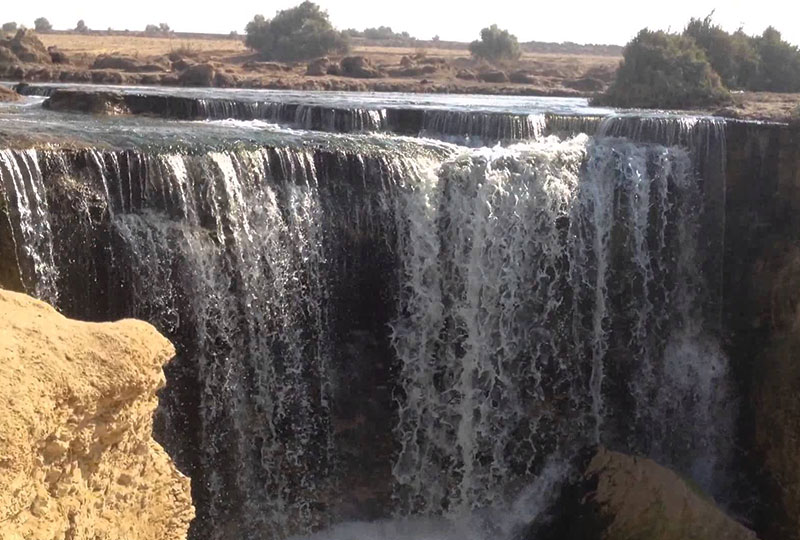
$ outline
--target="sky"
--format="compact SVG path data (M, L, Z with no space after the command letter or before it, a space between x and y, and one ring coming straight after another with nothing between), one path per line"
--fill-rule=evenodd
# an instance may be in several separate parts
M478 2L447 0L401 0L389 2L377 0L317 0L338 28L359 28L385 25L425 40L438 34L442 40L469 41L477 38L480 29L494 23L516 35L520 41L571 41L579 43L625 44L641 28L681 30L690 17L703 17L715 10L715 22L732 31L742 26L749 33L760 33L769 25L775 26L787 41L800 45L800 3L795 0L674 0L670 1L598 0L485 0ZM246 23L259 13L271 18L277 10L294 6L301 0L275 1L228 0L221 3L201 1L139 0L132 2L110 2L106 0L41 0L28 2L6 2L0 9L0 19L32 26L35 18L45 16L58 29L74 28L80 18L92 29L143 30L147 24L165 22L175 31L217 33L242 32Z

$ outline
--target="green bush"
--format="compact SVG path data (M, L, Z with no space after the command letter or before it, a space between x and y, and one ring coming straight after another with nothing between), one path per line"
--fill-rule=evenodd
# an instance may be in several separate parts
M755 90L779 92L800 92L800 52L797 47L790 44L782 39L781 34L772 27L768 27L761 36L753 38L754 43L760 57L760 70L754 82L750 85L750 89Z
M731 102L730 94L723 86L720 78L712 68L704 52L691 37L658 31L644 29L624 49L622 61L615 80L606 93L597 101L608 105L624 107L665 108L672 109L722 104Z
M492 25L491 27L485 28L481 31L481 38L472 42L469 46L470 53L476 58L491 61L509 61L516 60L520 57L521 53L520 47L517 38L506 30L499 29L497 25Z
M787 92L800 92L800 50L782 39L780 32L772 27L767 28L762 35L752 37L747 35L740 29L732 34L713 24L710 15L703 20L691 19L683 34L692 38L705 52L712 66L729 88L760 91Z
M47 19L43 17L38 17L34 22L34 27L35 31L40 32L44 32L51 31L53 28L51 23Z
M273 19L267 20L259 14L246 27L246 45L257 51L267 60L290 61L306 60L321 57L333 52L345 53L348 47L346 37L335 29L330 22L327 13L310 1L306 1L296 7L278 12Z
M18 27L17 23L15 22L8 22L3 24L1 28L3 32L12 33L16 31Z
M749 88L757 81L761 62L759 53L752 38L746 35L741 29L731 35L713 23L710 15L702 20L692 18L684 31L685 36L693 38L697 45L704 50L713 68L720 76L724 84L729 88L742 89Z

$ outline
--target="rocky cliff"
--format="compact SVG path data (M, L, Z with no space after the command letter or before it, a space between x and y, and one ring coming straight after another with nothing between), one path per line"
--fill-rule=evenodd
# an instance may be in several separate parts
M189 480L178 472L163 449L152 438L153 414L157 405L156 391L165 383L162 367L175 354L172 345L147 323L130 320L113 323L94 324L68 320L46 304L21 294L0 290L0 540L43 539L173 540L184 538L194 511L191 502Z

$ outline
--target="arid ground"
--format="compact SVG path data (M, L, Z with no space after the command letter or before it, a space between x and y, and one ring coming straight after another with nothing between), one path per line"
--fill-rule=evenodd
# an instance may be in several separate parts
M584 52L534 52L528 46L518 62L494 65L472 59L465 44L422 42L417 46L392 46L356 39L348 55L363 58L359 73L345 72L339 68L342 57L329 57L314 74L308 62L282 63L261 61L238 37L185 34L160 37L118 32L82 34L58 32L35 34L47 49L60 52L64 61L45 65L29 64L0 67L0 79L40 81L87 82L116 84L182 85L317 90L432 92L591 97L605 90L612 81L622 57L602 47L583 47ZM736 118L787 122L800 105L800 94L785 94L745 92L734 94L734 104L721 110L703 111ZM199 78L191 77L192 67L205 66ZM99 59L110 59L110 65L99 65Z

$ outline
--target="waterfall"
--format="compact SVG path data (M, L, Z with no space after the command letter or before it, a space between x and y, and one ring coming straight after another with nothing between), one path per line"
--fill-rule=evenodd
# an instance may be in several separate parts
M421 136L449 137L459 142L464 142L471 146L480 146L484 144L499 141L534 139L541 136L545 123L545 115L533 115L498 113L450 111L446 110L426 110L423 114Z
M401 244L401 315L393 322L393 344L402 363L399 419L395 432L401 448L395 464L396 494L404 513L459 514L503 503L509 478L536 477L548 458L572 454L586 444L600 443L657 458L691 475L711 490L725 454L727 431L726 363L700 314L705 292L697 251L702 197L687 150L582 136L562 142L556 138L490 150L480 149L443 164L438 183L424 185L404 196L409 215Z
M509 539L545 509L569 472L570 457L596 443L668 464L713 493L724 493L733 407L713 308L721 300L711 262L720 255L719 175L720 127L712 121L558 120L552 117L469 112L445 114L251 103L194 100L165 102L167 109L200 116L259 115L311 129L338 131L406 131L469 142L502 140L506 146L475 148L383 135L327 136L268 146L245 143L215 146L0 149L0 240L12 239L0 252L15 264L25 289L72 316L97 321L137 316L152 323L177 345L155 423L158 438L191 480L198 515L191 532L193 540L283 538L354 520L388 518L442 528L444 538ZM373 534L375 529L340 526L341 534ZM569 137L544 136L591 127L592 133Z
M5 196L4 205L7 212L12 215L15 226L11 226L12 240L16 248L21 277L26 286L39 298L54 304L58 301L58 291L56 287L58 271L53 258L53 241L50 228L48 203L45 194L44 180L40 167L36 150L28 150L17 152L0 149L0 181L8 182L5 186L0 182L0 188Z

